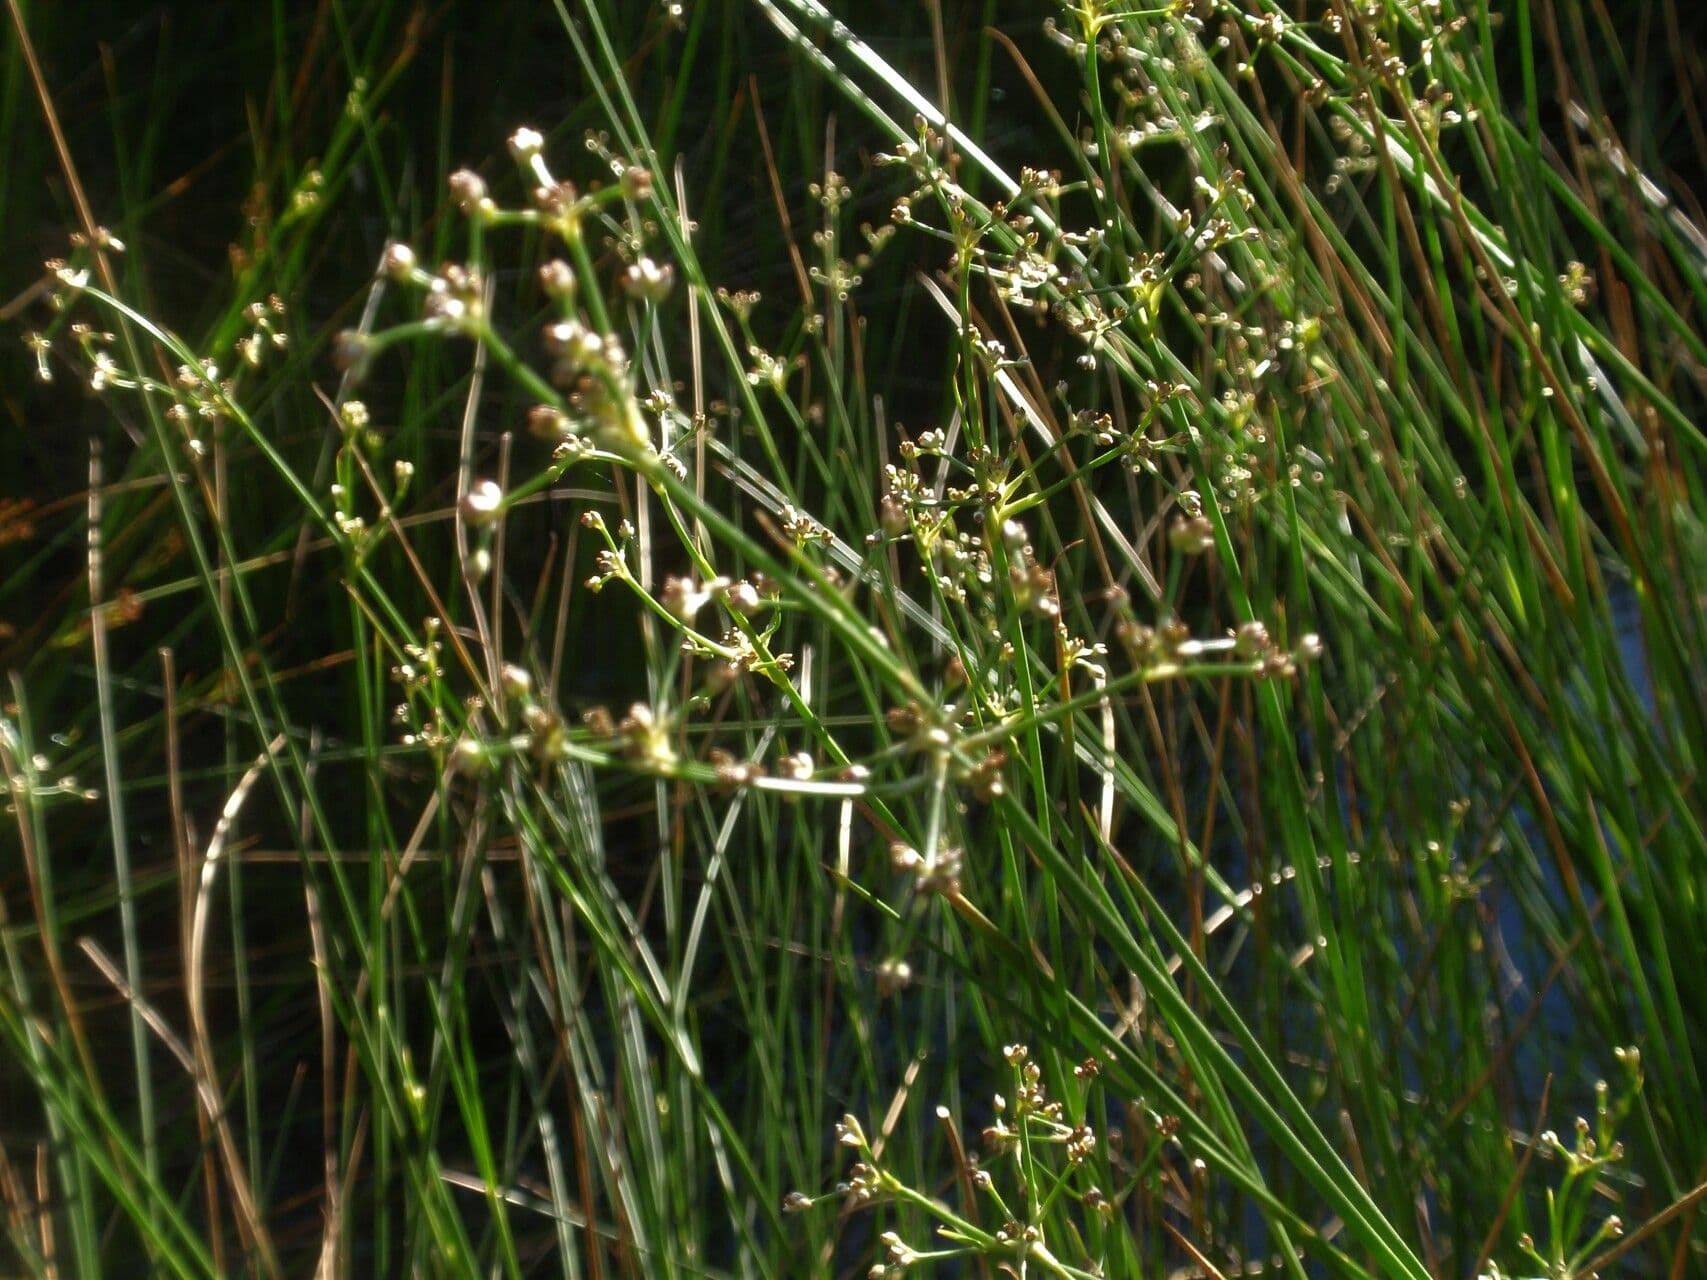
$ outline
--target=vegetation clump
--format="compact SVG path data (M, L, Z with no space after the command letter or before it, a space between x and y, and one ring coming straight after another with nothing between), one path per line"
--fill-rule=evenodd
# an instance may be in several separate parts
M1707 1269L1707 1091L1704 712L1693 658L1707 640L1703 472L1707 247L1688 184L1703 159L1681 7L1662 0L1636 35L1567 3L1077 0L1048 14L931 4L882 21L807 0L506 8L512 46L464 9L328 0L208 37L242 74L248 193L223 204L159 145L181 110L162 89L136 119L134 51L109 52L111 130L97 137L39 48L88 59L70 25L13 5L4 111L73 211L44 273L14 282L18 369L0 496L0 653L11 675L0 730L10 809L0 881L3 1270L32 1275L980 1275L1687 1276ZM235 236L192 289L162 213L191 198ZM163 11L134 30L165 64L192 55ZM458 76L472 36L491 101L474 108ZM0 199L13 238L65 218Z

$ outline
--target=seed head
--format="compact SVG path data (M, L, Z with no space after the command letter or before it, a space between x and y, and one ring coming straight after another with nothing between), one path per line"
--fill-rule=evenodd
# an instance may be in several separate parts
M735 613L750 617L762 607L763 602L756 587L750 581L743 580L729 584L724 590L723 595L724 603Z
M659 302L668 296L674 281L674 269L672 264L660 264L648 257L642 257L626 269L623 279L623 287L630 296L644 301Z
M547 325L542 336L547 351L561 361L563 374L575 371L605 359L605 345L599 335L576 320L563 320Z
M490 213L494 207L483 179L471 169L461 169L451 174L448 183L453 200L464 214L473 215Z
M552 259L543 264L539 270L538 277L541 288L549 297L558 298L572 297L576 287L576 278L573 268L566 262L561 259Z
M1238 629L1235 640L1235 653L1242 658L1251 659L1260 656L1269 650L1271 642L1266 626L1260 621L1252 620L1241 625Z
M453 773L461 776L472 777L478 776L488 771L491 764L491 757L484 744L477 739L470 737L466 737L458 740L453 749L450 760L450 767Z
M1175 520L1168 531L1171 548L1178 554L1191 555L1199 554L1212 550L1215 545L1214 526L1206 516L1198 515Z
M875 981L878 994L882 997L890 997L907 988L912 983L913 973L910 966L905 960L888 959L879 963L875 971Z
M843 1115L835 1127L835 1138L840 1145L861 1149L865 1148L868 1144L859 1120L851 1112Z
M508 146L512 155L519 163L528 164L543 153L544 139L538 131L528 127L523 127L516 130L508 140Z
M711 583L702 589L692 578L671 576L666 578L662 589L659 594L659 600L670 613L683 623L690 624L699 611L710 601L712 594Z
M534 188L530 196L532 203L542 213L553 219L568 219L574 211L580 193L574 183L566 181L542 183Z
M528 433L538 439L553 443L561 443L573 434L570 422L566 415L552 406L541 404L530 409L527 418Z
M417 267L416 255L409 245L399 242L388 243L382 259L382 273L395 281L406 281Z
M507 697L518 702L528 698L531 688L531 679L527 670L516 664L506 664L502 669L500 679L503 690Z
M475 482L464 496L460 505L463 519L471 526L480 527L487 525L500 514L504 501L504 492L496 482L489 479L483 479Z

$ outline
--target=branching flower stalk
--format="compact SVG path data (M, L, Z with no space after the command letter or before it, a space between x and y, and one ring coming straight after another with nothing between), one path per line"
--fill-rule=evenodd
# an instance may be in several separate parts
M547 488L578 463L608 464L635 473L663 503L663 509L703 582L727 583L688 525L697 525L768 580L798 582L786 598L816 614L907 705L926 707L933 699L919 679L876 635L851 599L807 550L811 539L796 538L786 561L764 548L701 496L676 462L655 448L621 343L609 329L609 316L592 287L583 223L619 201L643 201L653 189L648 173L631 165L622 171L622 181L586 194L552 176L538 135L524 128L511 138L511 150L533 187L533 209L499 210L482 181L466 171L452 177L452 191L471 224L471 249L480 250L482 229L528 224L550 231L569 247L577 265L549 262L539 275L561 318L545 327L544 347L554 362L549 380L522 358L485 310L478 268L447 267L428 273L404 245L387 250L384 272L423 291L425 318L368 334L349 333L337 345L346 364L364 365L392 345L432 332L465 337L483 345L493 363L538 402L530 428L557 445L552 465L506 494L495 493L474 513L482 526L501 520L507 507ZM688 651L761 674L794 700L799 696L787 675L788 659L768 648L772 627L761 631L746 608L728 608L729 597L713 587L741 641L732 645L693 629L679 605L658 598L637 582L601 520L588 525L608 542L594 587L614 578L633 589L653 615L680 634ZM1265 674L1269 649L1254 655L1227 641L1190 642L1173 636L1165 646L1142 650L1139 670L1112 678L1097 695L1070 699L1026 720L1029 728L1059 720L1144 682L1187 676L1209 669L1196 661L1222 653L1253 661L1252 674ZM1021 487L1039 464L1035 460L1023 475L980 481L987 528L1013 528L1011 517L1045 502L1057 487L1023 495ZM628 290L656 302L668 288L668 272L642 257L624 275ZM970 740L968 768L1003 736L997 726ZM839 767L852 764L830 737L821 741ZM1104 463L1127 454L1111 449Z
M984 1158L961 1171L978 1197L988 1203L1004 1224L992 1232L979 1226L969 1210L961 1213L918 1190L888 1170L856 1117L845 1115L835 1127L836 1142L856 1156L848 1177L832 1195L815 1197L793 1192L784 1201L785 1212L805 1213L822 1202L840 1199L848 1211L874 1210L886 1204L915 1207L934 1223L936 1235L957 1247L928 1253L908 1246L896 1230L883 1233L887 1260L870 1268L868 1280L892 1280L922 1264L978 1256L996 1264L1074 1280L1096 1280L1106 1274L1102 1260L1089 1256L1081 1263L1064 1260L1044 1224L1060 1220L1061 1207L1069 1200L1083 1215L1082 1221L1063 1234L1081 1249L1097 1234L1084 1228L1113 1221L1119 1199L1087 1181L1098 1156L1099 1136L1087 1119L1101 1065L1091 1058L1073 1068L1073 1077L1086 1087L1084 1113L1076 1124L1067 1122L1062 1105L1043 1086L1041 1070L1024 1044L1010 1044L1003 1050L1014 1087L1013 1097L995 1096L995 1120L982 1133ZM991 1169L1012 1166L1014 1178L1007 1195ZM949 1123L946 1108L938 1108L939 1117Z

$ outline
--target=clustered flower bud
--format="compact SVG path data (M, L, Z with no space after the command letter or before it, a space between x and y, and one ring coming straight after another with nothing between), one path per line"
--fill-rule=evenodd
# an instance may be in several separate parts
M542 291L549 297L561 300L573 299L577 285L577 279L573 268L566 262L561 259L550 259L539 268L538 278Z
M1213 523L1204 515L1189 516L1175 519L1169 529L1169 545L1178 555L1197 555L1213 550L1215 545L1215 533Z
M476 173L468 169L460 169L451 175L448 183L452 198L460 211L469 216L487 217L496 211L496 206L489 195L485 181Z
M543 136L537 131L529 127L520 127L512 134L508 141L509 150L518 163L527 164L542 155L544 144Z
M463 519L469 525L478 528L491 523L502 511L504 500L504 491L494 480L482 479L475 482L463 497L459 507Z
M394 280L401 281L409 279L417 267L416 255L409 245L399 242L393 242L387 245L382 260L382 273Z
M669 295L674 282L674 267L669 264L660 265L649 257L642 257L627 267L623 277L623 287L630 296L644 301L659 302Z

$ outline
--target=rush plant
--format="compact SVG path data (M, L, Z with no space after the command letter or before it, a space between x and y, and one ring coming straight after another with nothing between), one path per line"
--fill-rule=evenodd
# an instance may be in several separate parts
M144 110L128 95L135 45L110 60L109 135L96 139L41 45L75 58L77 35L44 10L12 6L3 112L71 203L45 274L17 281L21 393L0 454L30 480L0 504L0 642L12 677L0 729L11 811L1 879L0 1178L10 1268L31 1275L954 1276L1701 1274L1707 1188L1703 712L1693 658L1707 638L1702 482L1707 251L1685 175L1701 160L1684 9L1662 0L1636 35L1558 0L1488 3L925 5L888 19L807 0L483 10L330 0L185 48L169 23L139 29L166 68ZM218 46L248 90L246 194L216 207L238 231L204 289L186 290L162 213L202 179L169 149L177 96ZM3 200L8 234L42 212Z

